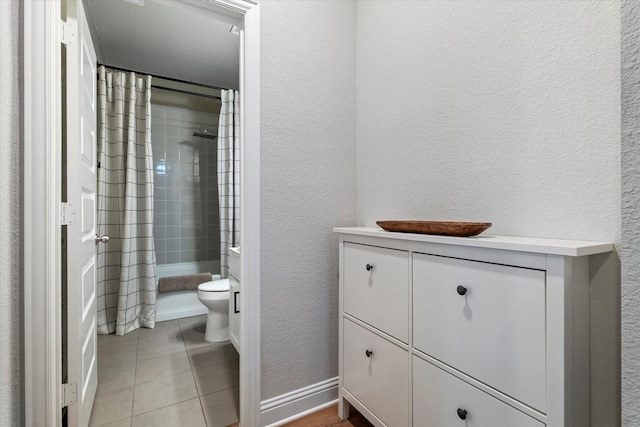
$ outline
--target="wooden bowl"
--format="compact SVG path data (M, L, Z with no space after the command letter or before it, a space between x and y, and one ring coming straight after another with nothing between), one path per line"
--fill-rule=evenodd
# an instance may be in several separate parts
M490 227L493 224L489 222L457 222L435 221L405 220L392 220L388 221L376 221L377 225L387 231L396 232L425 234L440 235L462 237L466 237L478 235Z

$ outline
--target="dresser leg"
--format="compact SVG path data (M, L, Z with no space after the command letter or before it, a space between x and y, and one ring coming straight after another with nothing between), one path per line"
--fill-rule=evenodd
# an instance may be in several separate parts
M339 397L338 402L338 416L343 420L348 418L349 414L350 406L346 399L342 398L344 397Z

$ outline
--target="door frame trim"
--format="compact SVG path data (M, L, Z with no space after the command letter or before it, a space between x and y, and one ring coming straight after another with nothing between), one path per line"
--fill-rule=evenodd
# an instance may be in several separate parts
M24 392L23 401L25 425L58 426L61 421L61 385L60 262L60 195L61 115L60 109L61 91L60 78L61 62L59 33L60 7L59 2L46 2L26 1L23 5L23 50L24 54L23 73L23 213L22 230L24 238L23 255L24 293Z
M23 6L23 129L23 199L22 232L24 237L23 256L24 291L24 386L23 404L25 425L56 426L61 425L61 308L60 206L61 202L61 69L60 38L61 0L49 1L24 1ZM260 426L260 420L260 52L259 3L254 0L173 0L179 6L209 9L241 24L240 86L241 106L241 275L243 279L243 291L240 295L241 312L240 415L242 426Z

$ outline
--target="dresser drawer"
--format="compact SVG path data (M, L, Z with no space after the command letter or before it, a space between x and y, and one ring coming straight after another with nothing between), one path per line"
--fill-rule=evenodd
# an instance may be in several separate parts
M420 254L413 255L413 342L415 348L524 403L542 412L546 413L546 352L545 273L542 271Z
M472 427L544 427L545 424L525 414L429 363L415 356L413 356L413 427L463 426ZM467 412L458 415L458 409Z
M347 390L389 427L398 426L407 426L409 418L409 388L408 384L409 370L409 356L407 351L371 332L349 320L345 318L343 334L343 363L344 377L343 386Z
M409 276L409 252L348 243L344 244L344 269L343 304L345 312L404 342L408 342Z

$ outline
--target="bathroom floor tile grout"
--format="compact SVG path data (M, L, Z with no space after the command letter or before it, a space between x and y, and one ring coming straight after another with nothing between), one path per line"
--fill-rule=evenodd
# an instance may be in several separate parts
M199 396L197 397L203 416L203 417L205 420L205 425L208 425L206 418L205 412L201 397Z
M138 353L140 341L140 333L138 328L136 335L136 347L135 364L134 375L133 396L131 404L130 425L134 424L133 423L133 414L134 406L136 395L136 391L138 367Z
M198 398L202 398L208 396L212 394L221 392L232 389L233 388L238 387L240 386L236 385L234 386L226 387L226 388L214 391L208 393L203 395L199 395Z
M168 405L158 408L145 411L138 414L132 415L130 418L138 417L139 416L153 412L183 403L191 400L198 399L199 399L199 396L195 396L197 397L192 397L187 399L175 402L169 405ZM203 417L204 415L204 410L203 412Z

